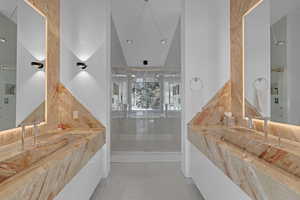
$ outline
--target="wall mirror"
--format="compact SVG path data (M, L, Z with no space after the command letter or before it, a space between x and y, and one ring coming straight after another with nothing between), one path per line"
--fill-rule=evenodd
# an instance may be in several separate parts
M300 125L300 96L299 92L300 78L300 58L299 54L300 50L300 0L264 0L248 14L244 18L244 81L245 103L257 111L258 115L262 117L269 117L272 121L296 125Z
M1 0L0 3L0 131L11 129L17 127L22 124L27 124L35 122L41 122L45 120L45 71L46 49L46 19L30 5L24 0Z

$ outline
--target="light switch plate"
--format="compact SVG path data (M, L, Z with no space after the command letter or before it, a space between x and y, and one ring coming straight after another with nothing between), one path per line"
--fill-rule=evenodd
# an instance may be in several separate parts
M73 119L75 120L79 119L79 111L73 111Z

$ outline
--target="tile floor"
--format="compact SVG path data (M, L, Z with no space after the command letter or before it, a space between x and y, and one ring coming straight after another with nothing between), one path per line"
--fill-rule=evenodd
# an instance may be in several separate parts
M202 196L194 184L191 183L190 179L185 179L180 172L180 163L113 163L111 174L108 179L101 182L90 200L203 200Z

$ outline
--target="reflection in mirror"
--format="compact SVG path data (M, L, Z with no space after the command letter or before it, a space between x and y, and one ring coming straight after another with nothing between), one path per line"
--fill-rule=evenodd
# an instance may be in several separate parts
M6 0L0 1L0 131L14 128L23 123L29 124L35 122L41 122L45 120L45 71L44 73L46 55L45 18L23 0L16 1Z
M244 18L245 28L244 33L245 69L245 104L256 110L258 116L266 117L270 117L272 121L300 125L300 96L299 92L300 78L300 58L299 54L300 50L300 0L265 0Z

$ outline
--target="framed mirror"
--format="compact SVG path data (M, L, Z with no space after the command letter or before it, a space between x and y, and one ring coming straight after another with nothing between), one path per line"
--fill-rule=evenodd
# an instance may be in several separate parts
M45 119L45 75L46 48L46 18L24 0L1 0L0 3L0 131L11 129L17 127L22 124L30 124L34 122L43 122Z
M300 77L300 58L299 54L300 46L300 0L264 0L244 17L244 97L245 105L249 106L256 112L258 117L269 117L271 121L296 125L300 125L300 97L299 93Z

